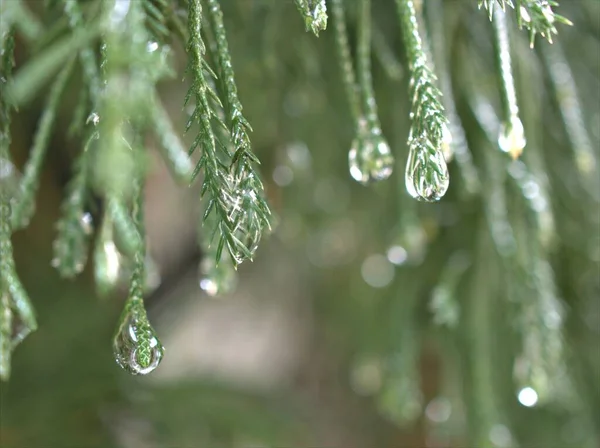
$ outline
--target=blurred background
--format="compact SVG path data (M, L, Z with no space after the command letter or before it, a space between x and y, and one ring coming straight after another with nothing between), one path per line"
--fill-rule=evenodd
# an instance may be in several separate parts
M600 221L598 171L592 167L586 184L563 113L544 39L537 38L535 51L528 48L530 37L511 22L517 90L528 142L521 162L512 162L495 148L500 105L489 20L474 0L445 1L438 22L427 22L429 32L443 42L448 77L480 181L478 192L468 195L456 163L450 163L451 183L447 195L437 204L418 203L407 195L404 182L410 104L405 59L394 1L374 1L374 81L383 129L398 162L391 179L364 188L348 175L348 154L354 131L343 90L332 27L316 37L306 32L292 0L221 1L242 104L254 131L251 138L277 225L260 247L255 262L241 265L234 293L212 297L200 270L203 255L198 248L199 187L176 184L164 165L152 137L145 143L154 160L146 191L146 221L150 253L157 266L155 288L146 299L149 316L167 350L161 366L148 377L131 377L116 365L110 345L127 290L126 277L119 292L100 299L94 289L91 261L76 281L62 280L50 265L55 226L73 158L83 143L66 135L77 88L67 88L45 163L35 216L28 228L13 235L17 268L37 310L39 328L14 352L11 381L1 384L0 444L3 448L74 447L337 447L504 447L600 447ZM597 159L600 139L600 4L595 0L563 0L558 12L574 22L573 27L559 26L559 47L573 77L592 155ZM182 135L186 119L182 106L188 83L181 81L187 60L181 43L173 41L175 77L161 83L160 96ZM14 116L11 152L18 168L26 161L43 102L43 95ZM522 273L510 268L499 247L498 222L508 224L523 255ZM540 207L530 207L531 200L542 196L547 203L540 209L553 221L550 249L541 251L525 245L539 232ZM538 366L552 381L544 392L522 380L518 361ZM17 69L35 52L17 39ZM97 223L103 204L93 200L87 207ZM31 11L41 15L41 2L30 1ZM350 6L349 31L354 39L353 10Z

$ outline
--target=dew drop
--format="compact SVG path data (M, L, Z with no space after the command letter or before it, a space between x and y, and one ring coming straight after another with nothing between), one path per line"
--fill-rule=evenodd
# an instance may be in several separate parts
M145 375L151 372L157 368L161 361L164 353L164 349L155 332L148 321L142 300L134 298L129 300L126 304L122 315L120 319L120 324L113 339L113 352L117 364L130 374L137 375Z
M413 140L410 144L410 148L405 175L405 182L407 190L412 197L416 199L431 202L438 201L447 191L449 184L449 176L446 162L443 156L442 152L433 147L425 138L421 137Z
M392 173L393 169L394 159L388 144L380 134L374 133L365 134L361 132L355 139L352 144L349 154L349 168L352 178L363 184L367 184L370 182L383 180L388 178Z
M502 124L498 140L498 144L501 150L509 154L514 159L518 158L521 154L526 144L526 142L523 125L520 119L516 115L511 117L510 123L506 124Z

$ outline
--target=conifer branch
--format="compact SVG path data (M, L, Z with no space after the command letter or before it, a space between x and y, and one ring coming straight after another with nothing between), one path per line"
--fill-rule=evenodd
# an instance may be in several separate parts
M143 0L143 6L145 14L145 18L146 26L151 36L158 42L164 43L169 40L170 32L168 24L169 17L167 11L172 7L167 0Z
M82 47L79 52L84 74L93 104L95 109L99 100L102 86L97 61L92 47L89 44ZM85 29L86 25L84 21L83 15L77 0L62 0L65 14L69 21L69 25L74 33L82 33Z
M432 201L440 199L446 192L449 180L447 168L441 149L443 144L444 130L447 125L443 107L440 101L441 93L435 84L436 78L428 65L427 58L419 32L417 14L412 0L396 0L402 26L402 31L408 58L408 63L411 74L410 85L412 98L411 113L411 126L408 139L409 155L406 170L406 188L413 197L421 200Z
M504 12L507 6L516 9L517 17L519 28L525 27L529 32L530 38L530 47L533 48L536 34L538 33L552 44L552 34L558 34L555 24L560 23L571 26L572 22L565 17L555 13L552 8L558 6L558 2L553 0L513 0L495 0L479 0L479 7L484 7L488 12L491 21L494 13L494 8L496 1Z
M0 381L8 381L11 369L11 340L13 329L13 313L11 308L10 299L1 282L0 283Z
M77 158L73 165L73 175L67 186L66 196L61 205L61 217L57 224L57 235L53 245L54 255L52 266L58 269L61 275L68 278L73 277L81 272L85 266L88 255L88 242L92 232L91 221L91 216L85 212L85 205L90 183L90 146L98 137L97 131L93 130L89 136L81 154Z
M326 30L328 20L326 4L325 0L294 0L298 9L304 20L306 31L311 31L318 37L320 31Z
M175 177L182 182L189 182L193 170L193 166L187 152L184 148L183 144L174 129L173 124L168 114L157 95L152 102L152 112L153 128L160 141L159 149L167 166Z
M9 150L11 140L10 127L10 106L7 101L6 84L11 81L14 62L14 38L12 29L5 29L0 36L0 301L0 314L2 321L0 328L2 341L0 345L0 379L7 380L10 370L10 359L11 351L31 332L37 330L37 323L34 310L29 298L19 279L16 271L13 257L11 215L11 192L8 184L15 168L12 163ZM14 308L22 325L16 327L12 314Z
M117 363L125 370L135 375L144 375L153 371L160 363L164 354L164 348L158 338L154 329L149 322L143 299L146 279L146 250L143 201L143 181L140 177L142 173L136 173L133 189L133 205L132 218L141 242L140 249L136 251L134 259L134 267L131 279L129 294L122 312L113 341L113 351Z
M594 152L590 137L585 125L582 109L572 71L568 64L563 51L557 42L553 46L541 46L541 55L548 70L553 87L556 102L562 116L566 132L574 154L576 167L586 180L589 192L594 196L598 197L598 167L597 156Z
M353 120L358 123L362 116L361 106L358 94L358 85L356 80L355 71L351 56L347 30L345 12L343 4L343 0L331 0L331 10L332 12L337 51L342 74L342 79Z
M14 229L18 229L27 226L35 210L35 196L38 188L41 169L50 138L56 115L60 99L73 70L75 61L72 57L61 71L54 82L47 99L46 105L38 126L34 139L29 158L25 166L23 176L19 184L19 191L16 199L13 203L12 218L12 225Z
M444 12L442 0L430 0L426 6L426 17L431 40L431 56L438 74L440 90L442 94L442 103L447 115L449 124L448 131L448 140L444 143L450 146L450 152L456 161L463 179L465 192L470 195L474 194L479 191L480 187L479 175L475 166L468 146L464 128L456 108L445 48L446 44L446 39L442 25Z
M205 78L204 71L208 67L204 60L205 48L201 32L201 20L202 8L199 0L191 0L189 4L189 13L188 24L190 37L187 48L190 56L190 64L188 69L192 74L192 85L186 99L186 104L193 96L196 105L187 125L188 130L195 121L200 124L200 132L190 148L190 154L200 145L203 151L193 177L202 169L204 176L201 192L202 197L208 194L208 200L204 214L204 222L211 213L216 213L215 228L220 232L216 255L218 262L225 244L235 266L246 259L251 259L256 249L264 228L268 227L269 211L265 201L257 192L262 191L262 183L249 168L245 149L239 153L238 159L240 163L234 164L232 170L228 169L234 156L226 141L216 138L211 121L215 120L220 130L226 129L217 111L211 104L211 100L219 107L223 106ZM237 141L244 143L238 134Z
M498 140L498 144L501 150L508 153L514 159L520 156L526 144L523 125L519 116L519 111L513 75L506 14L496 9L492 23L494 30L494 40L497 64L498 74L500 82L503 113L503 119L502 126Z

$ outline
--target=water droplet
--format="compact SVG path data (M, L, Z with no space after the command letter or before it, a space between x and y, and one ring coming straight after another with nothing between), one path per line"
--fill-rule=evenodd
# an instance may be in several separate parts
M159 46L157 42L151 41L150 40L147 44L146 48L147 52L151 53L157 50Z
M359 134L355 139L349 152L349 167L351 176L357 181L363 184L386 179L392 174L393 169L394 159L388 144L380 134L359 132Z
M423 137L414 139L410 144L410 147L405 176L405 182L407 190L412 197L416 199L431 202L439 200L447 191L449 184L449 176L447 166L443 156L442 152L433 147L429 141Z
M142 300L138 298L128 300L121 316L119 326L113 340L113 354L118 365L128 372L134 375L145 375L151 372L157 368L161 361L164 353L164 349L159 340L154 330L148 321Z
M498 140L498 144L501 150L509 154L514 159L518 158L521 154L526 144L526 141L524 132L524 128L520 119L516 116L512 116L509 124L502 124Z
M518 400L522 405L527 407L531 407L535 406L538 401L538 394L533 388L529 387L523 387L518 393Z

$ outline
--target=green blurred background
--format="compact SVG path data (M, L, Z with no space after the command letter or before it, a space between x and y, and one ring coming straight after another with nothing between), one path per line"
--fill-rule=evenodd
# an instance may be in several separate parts
M538 173L548 187L557 234L555 247L546 255L554 270L559 297L565 305L565 352L562 360L573 386L551 403L525 408L518 399L519 386L513 382L513 363L522 343L519 318L528 300L536 301L535 286L519 299L512 294L514 283L494 245L486 210L491 200L491 172L483 154L496 151L471 106L476 93L500 110L488 19L472 0L443 1L445 49L456 102L483 186L479 195L464 196L459 173L452 163L449 193L437 204L423 204L411 200L403 187L409 103L406 69L391 75L379 58L374 58L374 82L384 131L397 158L397 167L391 179L366 188L349 178L347 154L354 133L340 79L332 27L317 38L305 32L292 0L222 1L241 100L253 130L252 138L277 226L260 248L255 262L241 265L236 293L213 298L199 288L201 252L196 248L199 189L175 184L149 138L146 144L154 160L146 191L149 248L160 273L160 286L147 297L148 312L167 350L161 366L148 377L129 377L112 359L111 340L126 292L126 280L118 294L102 299L96 296L90 265L76 281L61 280L50 264L56 219L73 157L82 143L65 137L78 80L67 89L44 169L35 218L28 228L13 235L17 268L37 310L40 328L14 352L11 381L1 384L0 444L2 448L183 447L474 447L485 446L559 448L600 447L600 258L597 196L583 194L549 78L538 49L529 51L527 35L513 24L517 89L528 140L527 150L541 159ZM559 40L573 71L586 124L597 157L600 137L600 2L593 0L563 0L558 12L575 22L573 27L559 26ZM434 323L430 304L433 291L450 264L467 267L451 294L460 315L452 330ZM187 84L181 82L186 60L181 44L173 42L175 77L161 84L161 97L182 133L185 121L182 106ZM16 165L23 167L43 102L41 97L15 115L11 148ZM398 61L406 66L394 1L373 1L376 33L383 35ZM507 181L504 189L516 233L529 227L519 189ZM17 40L17 68L36 54ZM491 170L501 171L508 161L498 153ZM96 221L102 206L98 200L88 206ZM42 2L32 1L28 5L38 14Z

